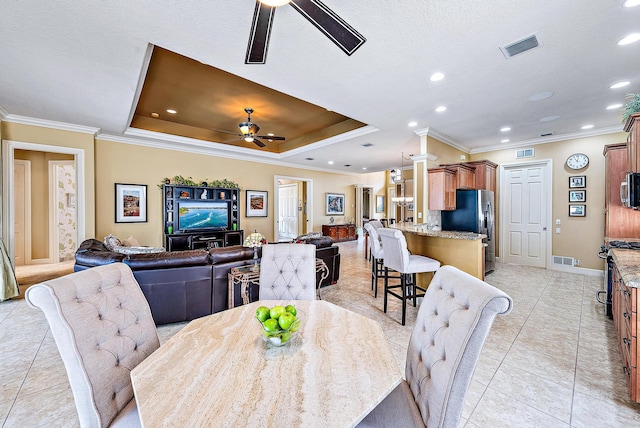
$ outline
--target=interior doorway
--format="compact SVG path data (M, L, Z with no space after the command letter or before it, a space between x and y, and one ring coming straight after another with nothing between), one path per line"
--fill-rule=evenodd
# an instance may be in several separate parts
M14 220L15 257L14 262L14 266L19 266L31 264L31 228L27 226L28 221L31 217L31 162L27 160L14 160L14 211L15 215Z
M75 243L82 242L85 238L85 220L86 216L85 203L84 162L84 149L73 148L4 140L2 146L3 201L2 208L2 235L10 258L15 267L16 253L16 203L21 198L16 196L15 179L15 171L16 151L22 151L43 152L49 154L66 154L73 163L74 169L72 178L75 183L75 206L74 211L76 220L73 236ZM25 237L30 232L32 236L40 236L45 232L47 237L41 241L47 242L46 248L37 250L32 246L31 263L49 263L58 261L53 259L48 241L50 230L48 208L50 190L48 184L42 196L37 199L44 201L46 214L46 225L43 232L38 230L36 235L30 223L29 219L25 219ZM49 175L45 167L42 173L48 179ZM32 206L32 215L35 207ZM29 199L34 200L35 196Z
M551 239L549 239L549 223L552 216L551 211L552 180L550 172L550 160L542 161L500 165L501 217L501 249L500 253L502 262L537 267L548 268L551 252Z
M289 241L302 234L311 233L313 226L313 180L308 178L274 175L274 216L276 220L274 223L274 241ZM281 201L280 190L282 186L287 195L282 197L286 201ZM291 218L295 212L297 225L293 227L294 223ZM295 187L296 194L295 200L291 193ZM286 204L283 208L282 203Z

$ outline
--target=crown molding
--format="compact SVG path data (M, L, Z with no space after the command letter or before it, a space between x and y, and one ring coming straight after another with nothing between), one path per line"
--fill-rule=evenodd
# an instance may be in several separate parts
M433 154L427 153L428 154L415 155L411 156L411 159L415 161L421 161L425 160L434 161L438 159L438 156Z
M1 105L0 108L0 120L4 120L4 119L8 114L8 113Z
M297 155L312 150L322 148L328 146L351 139L359 137L380 131L380 129L370 125L366 125L366 126L331 137L321 140L317 142L293 149L285 152L281 154L281 157L285 157Z
M525 146L531 146L575 139L581 138L585 138L621 132L624 132L623 125L618 126L609 127L586 131L555 135L516 142L509 144L503 144L474 149L468 152L472 154L509 149L517 148Z
M8 114L3 120L7 122L19 124L43 127L60 130L76 132L97 135L101 129L93 127L78 125L67 123L35 118L11 114Z
M289 167L304 170L310 170L342 175L361 176L363 173L351 172L338 172L330 169L311 166L307 167L294 164L281 160L283 155L269 152L260 152L242 147L235 147L224 144L177 136L150 131L128 128L124 135L101 133L95 139L126 144L137 145L168 150L192 153L224 158Z

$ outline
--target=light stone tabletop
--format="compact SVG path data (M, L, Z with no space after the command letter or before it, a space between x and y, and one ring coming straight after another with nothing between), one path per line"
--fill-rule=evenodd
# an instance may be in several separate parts
M322 426L343 427L354 426L393 390L402 381L402 373L393 356L378 322L330 303L319 301L259 301L192 321L133 370L131 376L141 420L144 427L193 427L210 426L233 427L283 427ZM302 314L302 325L296 338L288 345L278 348L268 348L260 336L261 327L255 316L256 307L294 304Z

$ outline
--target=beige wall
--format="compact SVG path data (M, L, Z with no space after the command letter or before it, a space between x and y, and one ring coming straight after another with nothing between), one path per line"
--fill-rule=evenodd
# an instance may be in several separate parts
M335 174L217 157L113 142L96 139L96 236L99 240L110 233L123 239L133 235L142 245L163 246L162 221L162 195L157 186L163 177L183 176L192 178L197 181L206 181L225 178L238 183L242 187L240 226L244 231L257 229L269 239L273 240L274 202L274 175L313 179L313 231L321 231L322 224L329 224L329 216L325 215L325 192L345 193L345 216L334 216L336 223L345 223L355 217L355 199L354 184L365 184L374 186L374 194L383 193L384 172L358 175ZM148 185L148 223L114 223L114 183L143 184ZM268 217L245 217L245 192L247 190L268 190Z
M521 162L550 159L552 163L552 182L553 192L551 196L552 210L552 217L549 221L552 243L552 255L572 257L580 260L580 267L596 269L603 269L603 261L597 257L597 251L603 242L604 234L604 162L603 149L604 145L625 142L627 135L622 132L613 134L569 140L532 146L535 150L535 158L515 159L516 148L497 151L473 154L472 160L488 159L500 165ZM569 177L575 175L586 175L586 217L569 217L568 212ZM568 156L577 152L585 153L591 159L588 167L583 171L576 172L567 168L565 163ZM555 234L556 219L560 219L561 234ZM500 195L498 190L496 197L498 214L500 210ZM500 188L499 170L497 188Z

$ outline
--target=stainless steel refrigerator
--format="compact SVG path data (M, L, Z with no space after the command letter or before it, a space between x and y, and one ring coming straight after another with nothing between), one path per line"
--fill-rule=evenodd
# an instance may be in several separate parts
M442 223L442 230L457 231L465 231L486 234L487 238L482 241L485 247L485 274L492 272L495 268L495 227L494 192L487 190L456 190L456 211L441 211Z

